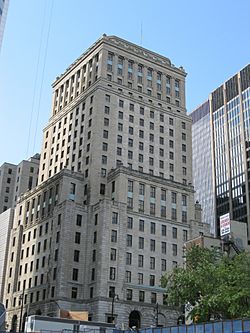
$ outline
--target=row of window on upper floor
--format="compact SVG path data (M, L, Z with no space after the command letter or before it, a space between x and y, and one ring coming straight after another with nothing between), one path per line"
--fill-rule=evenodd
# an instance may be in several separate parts
M84 78L87 72L87 71L91 73L93 68L93 64L95 64L95 72L99 71L98 70L99 54L96 54L95 56L86 63L79 69L74 73L72 74L70 78L65 81L55 92L55 95L56 99L59 95L59 92L63 93L65 91L71 86L71 87L75 86L79 83L82 73L82 77Z
M134 193L135 185L136 185L139 195L140 195L144 196L148 191L150 198L156 198L156 193L160 194L160 198L163 202L167 200L167 194L169 191L165 189L160 188L162 189L157 188L154 186L147 185L144 183L142 183L128 179L128 184L127 191L130 193ZM179 196L177 192L172 191L171 194L171 203L176 205L177 201L177 196ZM188 196L185 194L181 194L181 198L182 206L187 206L187 200ZM113 185L112 188L114 192L115 187Z
M75 123L74 127L78 126L78 124L83 123L85 119L85 114L81 115L80 123L77 117L79 114L79 106L78 106L75 111ZM59 129L60 130L62 125L62 121L59 121L57 126L53 126L53 133L55 133L57 129L58 132L56 136L60 135ZM124 108L125 104L125 101L121 99L120 98L118 102L119 108ZM129 105L129 111L135 111L135 104L130 102ZM144 107L140 106L139 108L141 117L142 116L144 116L145 111ZM105 101L108 103L112 102L111 101L111 96L107 94L105 96ZM110 107L106 105L104 108L105 115L110 113ZM164 114L160 112L159 118L160 122L164 122ZM150 118L153 119L155 118L155 112L151 110L150 111ZM173 125L174 123L174 118L170 117L169 118L169 125ZM63 121L63 125L66 125L68 121L68 117L66 116ZM94 99L94 95L90 96L90 104L92 104ZM91 116L93 111L93 107L90 107L89 112L89 116ZM182 121L182 129L186 129L186 123ZM73 118L73 112L71 112L69 118L70 122ZM47 139L50 131L46 131L45 135L45 139ZM86 110L85 109L85 103L86 102L82 103L82 111ZM64 126L63 131L63 135L67 134L66 133L66 129ZM72 127L72 122L69 126L69 131ZM120 115L121 110L118 114Z
M164 75L160 72L158 71L154 71L152 68L146 67L141 64L135 64L132 60L128 60L127 64L127 68L128 78L131 79L134 72L138 77L142 77L144 73L148 81L152 81L155 72L156 76L156 83L161 84L163 78L163 76L166 82L166 86L170 88L171 84L172 77L169 75ZM118 57L117 70L117 74L119 75L123 75L124 69L124 58L122 57ZM112 71L113 61L114 56L112 53L108 53L107 66L107 70ZM180 89L180 80L178 79L174 79L174 85L175 91L179 91Z

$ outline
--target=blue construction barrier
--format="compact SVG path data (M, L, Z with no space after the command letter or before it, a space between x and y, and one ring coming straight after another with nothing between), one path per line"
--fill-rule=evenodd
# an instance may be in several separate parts
M250 333L250 319L241 319L237 320L229 320L203 323L187 325L174 326L170 327L152 328L142 329L138 331L141 333ZM125 331L125 333L131 333L131 331Z

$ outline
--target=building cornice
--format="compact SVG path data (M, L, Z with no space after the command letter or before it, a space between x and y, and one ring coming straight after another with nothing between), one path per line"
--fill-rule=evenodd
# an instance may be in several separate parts
M56 79L52 84L53 88L71 71L78 66L81 61L87 57L96 49L102 44L105 43L116 47L131 53L136 56L165 67L168 67L182 75L186 76L187 74L182 66L178 68L173 64L171 63L170 59L147 49L120 38L116 36L108 36L104 34L79 57L59 76Z
M44 189L44 188L48 188L52 184L56 182L58 182L62 179L67 177L69 178L76 179L82 181L84 180L84 175L80 173L71 171L72 170L66 169L62 169L62 170L50 178L49 178L34 188L29 191L25 193L20 196L17 203L19 203L27 199L32 196L36 193Z
M172 180L159 177L160 176L151 175L147 173L140 172L136 170L132 170L128 168L123 166L120 166L116 168L111 170L108 175L108 181L110 181L117 177L120 174L125 174L129 176L136 177L140 179L145 181L146 180L157 183L163 186L177 188L182 190L183 191L195 193L194 188L192 185L185 185L181 183Z

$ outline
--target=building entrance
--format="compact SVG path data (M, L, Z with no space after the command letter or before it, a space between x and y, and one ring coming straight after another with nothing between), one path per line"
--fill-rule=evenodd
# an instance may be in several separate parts
M129 316L129 327L131 328L135 326L138 330L140 328L141 324L141 316L139 311L134 310L134 311L131 312Z

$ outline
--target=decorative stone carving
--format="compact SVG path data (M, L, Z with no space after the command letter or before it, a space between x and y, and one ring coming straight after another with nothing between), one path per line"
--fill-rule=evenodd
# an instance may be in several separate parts
M150 52L148 52L144 49L128 43L118 38L114 37L106 37L106 40L116 45L126 49L149 60L160 63L161 64L166 66L171 66L171 61L167 58L162 57Z

